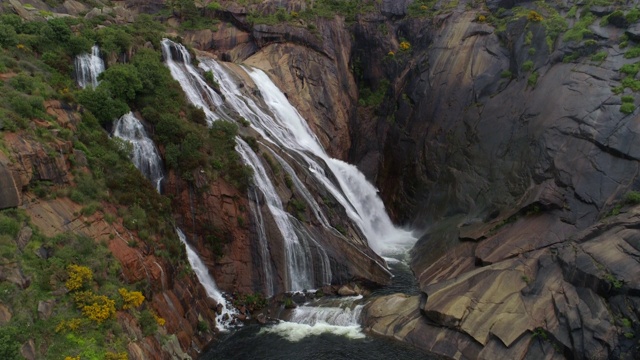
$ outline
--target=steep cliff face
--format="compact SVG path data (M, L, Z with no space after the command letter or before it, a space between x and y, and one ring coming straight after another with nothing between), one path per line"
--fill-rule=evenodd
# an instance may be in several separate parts
M413 48L410 59L392 76L391 103L381 108L382 117L393 114L393 124L379 134L379 149L356 148L355 155L365 167L373 163L365 160L373 151L385 154L377 171L382 195L398 217L427 232L413 250L413 268L424 292L422 313L406 321L400 333L416 344L426 341L424 347L454 357L445 347L467 348L466 358L537 356L539 343L532 340L543 330L563 355L577 358L621 356L628 357L637 352L623 335L626 327L617 319L629 317L635 322L636 315L614 305L617 301L636 302L634 286L639 277L631 262L618 266L599 257L608 257L605 242L612 246L615 240L604 232L601 238L584 237L580 232L598 222L627 192L637 188L638 155L634 139L638 131L636 115L621 112L620 96L612 91L626 75L618 73L622 65L636 63L626 59L617 44L625 31L615 26L590 25L591 40L580 41L564 35L547 41L550 30L547 23L528 20L529 9L506 11L508 19L502 32L478 18L490 15L483 9L471 10L458 7L419 24L409 19L394 24L396 33L400 31ZM461 334L432 342L410 337L432 333L432 326L454 329ZM398 334L398 324L377 314L373 305L374 331ZM526 3L526 7L550 17L564 16L570 7L558 9L561 14ZM572 309L588 305L591 312L576 319ZM372 78L385 65L374 62L369 73ZM633 258L638 256L637 245L623 251ZM613 233L636 232L614 224ZM572 324L583 324L577 339ZM590 272L590 281L576 274ZM581 20L568 19L569 28ZM373 30L362 29L364 38Z

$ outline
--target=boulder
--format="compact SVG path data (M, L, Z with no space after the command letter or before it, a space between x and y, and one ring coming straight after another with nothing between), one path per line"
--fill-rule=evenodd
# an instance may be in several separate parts
M20 353L25 359L30 360L34 360L38 358L38 353L36 349L35 342L33 339L30 339L22 345L20 349Z
M358 294L351 286L345 285L338 289L338 295L343 296L357 296Z
M412 1L410 0L383 0L381 6L381 13L388 17L402 17L406 15L407 8Z
M54 307L56 302L53 298L49 300L40 301L39 300L37 309L39 318L42 320L47 320L52 315Z
M0 326L6 325L10 322L12 318L12 314L9 308L5 305L1 303L0 304Z
M77 16L84 12L85 13L87 12L89 8L84 4L78 1L74 0L66 0L62 5L62 7L66 10L67 14L74 16Z
M16 238L17 245L20 251L23 251L25 247L31 239L31 238L33 234L33 230L29 226L26 226L22 227L18 234L17 239Z
M21 203L21 192L18 187L15 181L11 172L7 166L0 161L0 209L15 207L19 206Z

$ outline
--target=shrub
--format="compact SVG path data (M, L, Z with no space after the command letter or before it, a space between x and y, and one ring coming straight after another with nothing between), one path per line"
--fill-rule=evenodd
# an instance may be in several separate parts
M406 51L410 49L411 48L411 44L407 41L401 41L399 45L399 49L402 51Z
M640 69L640 63L636 63L632 64L625 64L621 67L619 71L625 74L629 75L633 77L637 74Z
M631 204L640 204L640 192L636 191L632 191L628 193L627 192L625 199L626 203Z
M15 30L11 25L0 23L0 46L7 48L15 46L18 44L18 38L17 34Z
M83 287L87 283L91 282L93 279L93 273L88 267L72 264L67 267L67 272L69 279L65 283L65 287L70 291L74 291L79 289Z
M512 72L509 70L505 70L501 72L500 75L501 78L512 78Z
M10 217L5 216L0 213L0 235L8 235L12 238L16 237L20 230L21 226L20 222Z
M543 17L537 12L533 10L531 10L528 15L527 18L528 21L535 22L539 22L543 20Z
M139 306L143 303L145 299L141 292L137 291L129 291L124 288L120 288L118 291L123 299L123 304L122 309L126 310L127 309L140 307Z
M633 103L634 101L634 97L630 95L624 95L621 97L621 101L624 103Z
M620 108L620 111L625 114L628 115L634 112L636 107L635 106L633 103L623 103Z
M91 303L82 307L82 314L91 320L96 322L101 323L115 315L116 311L115 306L115 301L111 299L104 295L94 295Z
M635 46L627 51L624 55L624 58L630 59L631 58L635 58L640 56L640 46Z
M605 60L608 55L609 54L605 51L600 51L592 56L591 59L592 61L597 62L601 62Z
M107 352L106 354L105 352L105 360L128 360L128 355L126 352L118 353L111 352Z
M539 75L537 72L533 72L528 78L527 82L529 86L534 87L536 86Z
M88 88L79 92L77 96L78 101L96 117L102 126L109 124L129 111L129 108L125 102L121 100L113 99L109 90L101 84L96 89Z
M135 99L136 93L141 91L143 88L142 82L135 66L130 64L117 64L110 67L98 77L104 82L99 85L101 86L105 86L115 98L125 101L131 101Z
M158 324L154 315L149 309L146 309L141 312L138 320L143 332L143 336L148 336L153 334L157 332L157 328Z
M529 60L526 60L522 65L522 70L527 71L528 71L532 70L534 65L533 61Z

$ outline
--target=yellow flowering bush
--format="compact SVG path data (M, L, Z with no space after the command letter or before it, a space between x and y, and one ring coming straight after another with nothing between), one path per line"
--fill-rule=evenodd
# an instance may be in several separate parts
M115 306L115 301L110 299L106 296L102 295L95 295L94 301L92 304L83 306L82 309L82 313L88 318L98 323L101 323L114 315L116 311Z
M411 44L407 41L402 41L399 46L400 50L405 51L409 50L411 48Z
M79 289L83 287L85 283L91 282L93 279L93 273L88 267L72 264L67 267L67 272L69 279L65 283L66 288L70 291L74 291Z
M155 311L151 311L151 313L153 316L158 326L164 326L166 322L165 319L156 314Z
M391 51L389 51L387 55L391 57L394 57L395 56L395 52Z
M479 15L477 19L479 23L480 22L485 22L486 20L486 16L484 15Z
M111 352L107 352L105 355L105 360L128 360L128 355L126 352L118 353Z
M531 10L528 15L527 18L529 21L535 22L539 22L543 20L543 17L537 12L533 10Z
M115 305L115 301L103 295L97 295L90 291L83 291L74 294L74 300L77 306L87 318L98 323L101 323L114 315L116 311Z
M67 321L63 320L56 326L55 331L57 333L66 330L70 331L74 331L78 329L81 325L82 323L82 319L76 318L68 320Z
M139 307L145 299L141 292L137 291L129 291L124 288L120 288L118 291L123 299L123 304L122 309L127 310L125 309L135 308Z
M66 356L64 360L80 360L80 356L75 357L67 356Z

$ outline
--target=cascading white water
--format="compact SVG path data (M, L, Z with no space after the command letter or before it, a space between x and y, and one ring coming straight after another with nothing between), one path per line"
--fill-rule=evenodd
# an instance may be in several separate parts
M114 125L114 130L113 135L132 144L133 147L131 156L133 162L137 169L155 185L157 191L160 192L161 188L161 182L163 178L162 160L153 142L147 134L141 122L131 111L121 117Z
M195 251L189 244L184 233L180 229L176 228L177 233L186 250L188 259L192 269L204 288L208 296L214 300L219 304L223 306L222 312L216 317L217 329L226 331L230 320L234 319L234 315L237 314L236 310L232 306L228 306L227 302L222 293L218 288L214 280L210 274L206 266Z
M380 255L392 255L406 251L416 240L412 233L394 226L387 214L382 201L377 194L377 189L367 181L364 175L354 166L328 156L318 140L299 113L288 101L286 97L263 71L256 69L245 69L260 91L261 96L273 115L268 114L251 100L242 95L225 68L212 59L204 59L199 65L206 70L212 70L225 94L227 102L253 125L265 138L299 154L307 163L312 173L341 204L366 237L371 248ZM329 180L324 171L323 166L306 153L312 154L325 162L338 181L338 186Z
M253 216L256 219L259 250L260 255L263 266L264 277L265 295L269 298L274 295L274 279L271 265L270 254L264 221L260 208L260 200L256 188L252 187L249 191L250 205L250 209Z
M298 341L308 336L329 333L348 337L353 339L364 338L359 321L364 305L356 303L363 298L360 296L356 297L351 297L335 299L323 299L300 306L294 309L291 314L289 321L280 323L274 326L261 330L262 332L277 334L293 342Z
M162 43L162 51L165 62L174 78L181 84L182 88L190 102L204 110L208 124L211 125L212 122L217 120L220 117L212 110L222 105L224 101L205 81L191 64L191 56L188 51L183 45L172 42L167 39L163 39ZM178 61L175 61L172 53L172 49L178 52Z
M236 149L246 164L247 164L254 170L254 179L258 188L263 192L267 206L273 216L277 226L284 239L288 281L288 288L292 290L312 289L315 285L314 276L313 257L305 238L298 235L288 213L284 209L281 200L266 171L260 160L247 143L237 137L237 145Z
M324 228L331 228L329 222L324 213L320 207L306 187L302 183L292 167L280 156L272 150L268 148L272 155L275 158L291 179L293 184L298 192L302 195L306 202L311 208L316 218L321 224Z
M87 86L98 87L98 75L105 70L104 62L100 56L100 51L98 45L93 45L91 54L83 54L76 56L75 65L76 81L81 88L86 88Z

